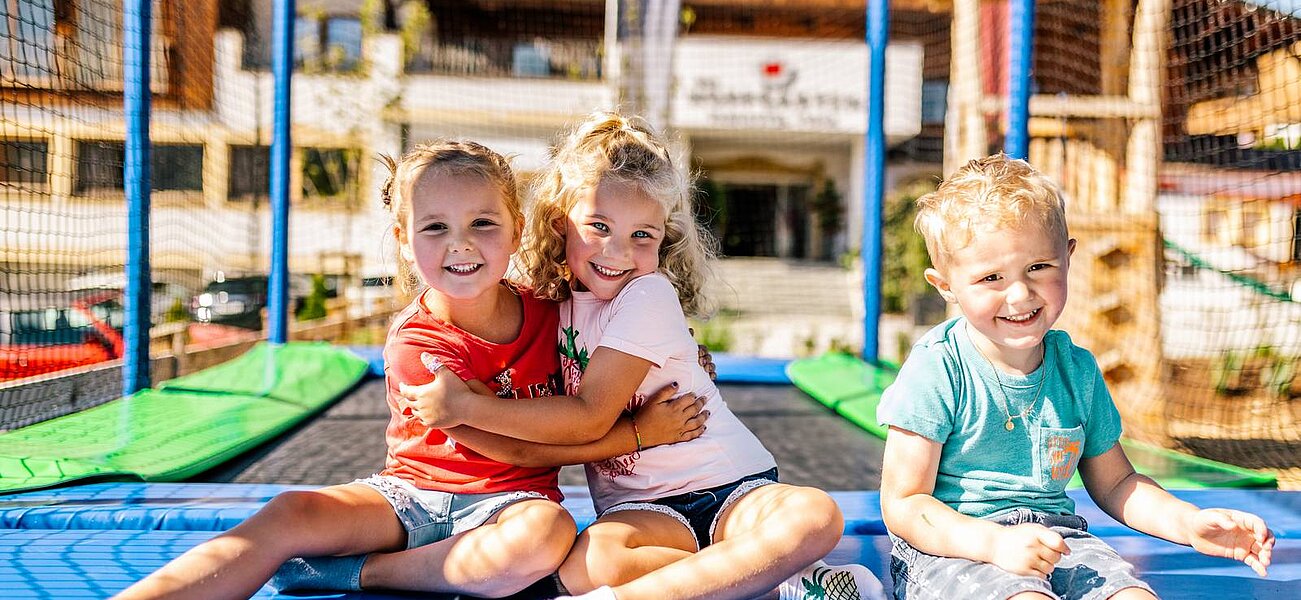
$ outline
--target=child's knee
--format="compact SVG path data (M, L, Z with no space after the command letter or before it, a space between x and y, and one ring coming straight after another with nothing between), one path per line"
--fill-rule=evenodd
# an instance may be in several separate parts
M558 569L561 581L571 593L579 594L585 593L604 585L617 585L625 581L621 561L613 560L616 550L627 546L614 537L603 535L598 531L593 536L593 530L600 527L588 527L576 540L571 550Z
M282 531L293 531L312 527L312 520L325 512L327 499L317 492L309 490L292 490L279 493L266 503L255 515L257 521L263 525L273 527Z
M843 515L838 505L830 495L820 489L808 487L797 487L784 496L778 508L779 517L774 520L778 523L787 523L798 533L829 537L839 540L843 532L844 524Z
M1157 597L1145 589L1137 587L1130 587L1121 590L1115 594L1109 597L1109 600L1153 600Z
M557 503L546 501L526 501L507 508L498 523L507 539L508 547L516 548L524 566L530 571L545 575L555 572L568 554L575 540L577 529L573 517Z

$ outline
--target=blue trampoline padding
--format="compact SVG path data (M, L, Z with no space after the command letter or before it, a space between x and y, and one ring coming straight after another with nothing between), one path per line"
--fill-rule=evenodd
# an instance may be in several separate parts
M0 529L101 529L224 530L243 520L280 491L313 487L272 484L211 484L111 482L35 491L0 497ZM1278 538L1301 539L1301 492L1270 490L1224 489L1173 490L1175 496L1202 507L1228 507L1253 512L1265 519ZM860 535L885 534L877 491L839 491L831 493L845 516L845 533ZM1069 490L1068 495L1076 501L1077 513L1086 518L1093 533L1106 537L1142 536L1103 513L1082 490ZM565 505L582 528L596 517L587 488L579 486L564 486Z
M248 517L279 492L296 489L314 489L318 487L274 484L131 483L102 483L48 489L0 497L0 529L74 529L216 531L229 529Z
M718 383L741 384L771 384L788 385L792 383L786 373L786 366L791 362L786 359L765 358L736 355L721 352L713 354ZM381 346L348 346L347 349L369 363L369 375L376 377L383 377L384 364Z
M767 384L790 385L791 381L785 372L790 360L736 355L721 352L713 354L713 359L715 363L718 383L741 384Z
M272 484L105 482L57 488L0 496L0 529L163 530L186 531L220 531L232 527L251 515L278 493L283 491L316 489L320 486ZM587 488L579 486L564 486L565 505L582 528L596 518Z
M180 531L26 530L0 531L0 583L6 598L102 598L119 591L211 536L216 532ZM1231 600L1250 598L1301 598L1301 539L1280 540L1274 554L1275 560L1269 579L1258 579L1246 566L1227 560L1203 556L1188 548L1146 537L1131 536L1106 539L1127 559L1134 563L1163 598ZM888 584L890 539L883 535L847 535L826 559L833 564L855 562L868 567ZM254 598L306 598L389 599L414 597L410 595L375 593L329 593L278 595L264 587Z
M368 375L372 377L384 377L384 371L383 346L367 345L369 346L348 346L345 348L369 363Z

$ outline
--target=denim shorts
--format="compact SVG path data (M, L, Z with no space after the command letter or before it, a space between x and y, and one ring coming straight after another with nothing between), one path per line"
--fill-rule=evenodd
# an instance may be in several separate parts
M777 468L744 477L728 484L648 501L628 502L617 504L605 510L600 516L622 511L636 510L657 512L673 517L693 532L697 546L697 551L711 544L718 517L723 511L753 489L778 482Z
M529 499L548 499L542 493L528 491L517 491L483 494L463 494L419 489L407 481L393 476L374 475L352 482L370 487L382 494L391 505L407 533L407 549L416 548L435 543L483 525L499 511L513 503Z
M1031 591L1066 600L1099 600L1107 598L1126 588L1137 587L1155 594L1150 587L1136 576L1134 567L1102 540L1088 533L1086 520L1076 515L1055 515L1019 508L987 519L1006 526L1028 523L1042 524L1062 536L1072 553L1062 556L1048 579L1012 574L992 564L959 558L941 557L922 552L892 534L891 572L896 599L937 599L967 598L975 600L1002 600L1018 593Z

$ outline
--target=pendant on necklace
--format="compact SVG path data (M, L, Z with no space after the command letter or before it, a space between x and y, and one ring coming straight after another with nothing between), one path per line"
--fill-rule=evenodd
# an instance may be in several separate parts
M1004 427L1007 431L1011 431L1015 428L1013 421L1009 418L1006 422Z

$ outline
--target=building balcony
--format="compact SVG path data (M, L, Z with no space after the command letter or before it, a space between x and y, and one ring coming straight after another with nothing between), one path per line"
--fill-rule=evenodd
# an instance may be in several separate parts
M454 43L427 44L412 51L405 64L405 71L409 74L447 75L465 77L494 77L556 79L575 81L598 81L602 76L601 41L597 40L538 39L531 41L473 38Z

